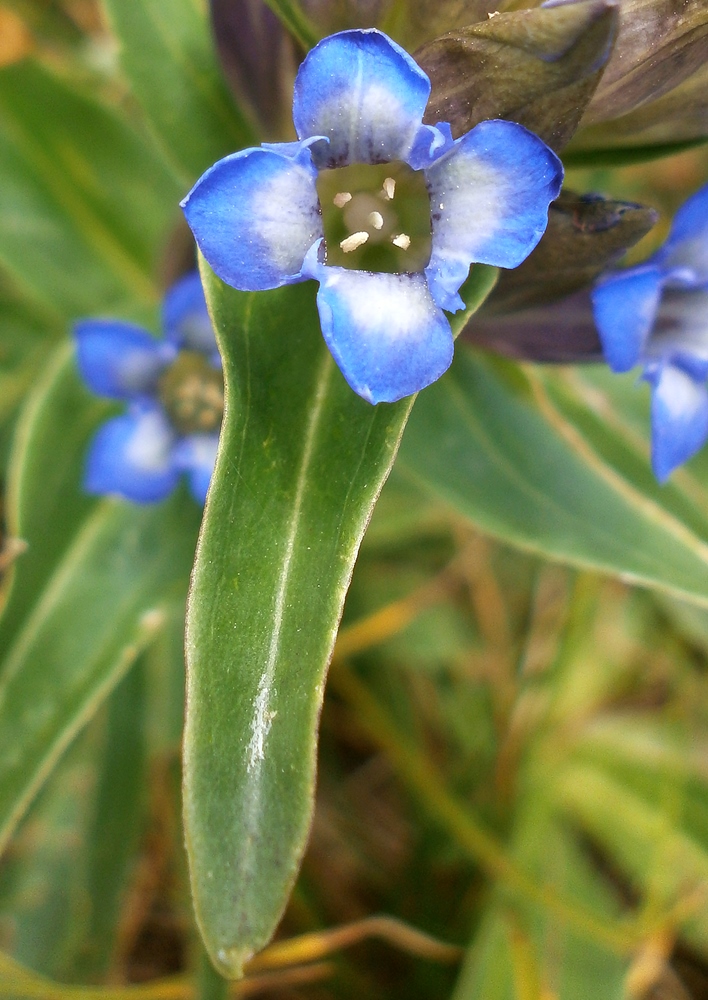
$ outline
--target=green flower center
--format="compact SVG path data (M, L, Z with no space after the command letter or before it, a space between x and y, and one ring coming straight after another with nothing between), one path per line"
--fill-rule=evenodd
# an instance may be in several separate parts
M401 161L377 165L354 164L346 167L320 172L317 187L323 218L327 264L358 270L391 273L408 273L422 270L430 260L432 246L430 200L423 171L414 171Z
M213 368L200 353L182 350L175 361L161 376L158 386L158 395L174 428L181 434L209 433L219 430L224 412L224 384L222 372Z

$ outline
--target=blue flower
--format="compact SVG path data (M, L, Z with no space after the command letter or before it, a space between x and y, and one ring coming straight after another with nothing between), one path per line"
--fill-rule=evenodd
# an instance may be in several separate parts
M625 372L640 363L643 367L643 378L651 385L652 464L657 478L663 483L675 468L692 456L708 438L708 260L708 184L687 200L677 213L667 240L644 264L604 276L592 292L594 315L607 362L614 371Z
M458 292L473 261L510 268L518 266L537 244L546 227L548 204L557 196L562 180L561 162L543 142L519 125L505 121L485 121L455 141L448 124L422 124L431 82L409 55L384 34L373 29L345 31L324 39L304 59L295 82L293 118L299 141L254 147L221 159L203 175L181 205L203 255L220 278L240 290L264 290L313 278L319 282L317 302L324 339L351 388L370 402L393 402L428 385L445 371L452 360L453 340L445 310L453 312L464 307ZM405 264L410 235L397 226L396 176L385 177L377 199L349 226L356 230L340 241L326 240L318 185L328 174L354 164L400 166L404 174L421 174L428 251L413 267ZM345 254L380 238L405 258L391 272L363 265L360 269L334 264L336 243ZM334 204L343 208L353 196L347 188L335 195Z
M187 475L191 492L200 503L204 502L214 465L223 410L223 380L221 362L198 274L194 272L181 279L167 294L163 306L164 340L158 340L142 328L121 321L96 319L80 321L75 328L78 368L83 379L95 394L128 402L127 411L100 426L89 447L83 487L92 494L119 494L137 503L157 502L171 494L183 472Z

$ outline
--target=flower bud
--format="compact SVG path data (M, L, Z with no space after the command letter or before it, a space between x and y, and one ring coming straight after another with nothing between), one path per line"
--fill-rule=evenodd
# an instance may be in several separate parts
M498 14L483 22L452 31L419 49L414 57L432 80L432 91L425 120L431 123L441 120L450 121L455 136L463 133L484 119L505 118L524 125L557 150L566 144L573 134L597 85L612 48L617 20L617 9L612 0L574 0L560 5Z

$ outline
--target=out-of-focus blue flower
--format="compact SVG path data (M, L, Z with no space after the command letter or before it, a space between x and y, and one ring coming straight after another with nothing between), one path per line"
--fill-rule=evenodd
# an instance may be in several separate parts
M198 273L194 272L181 279L167 294L163 306L164 340L159 340L140 327L116 320L92 319L79 322L75 328L78 368L83 379L94 393L128 402L126 412L101 424L91 443L86 462L84 489L93 494L119 494L137 503L157 502L167 497L185 472L192 493L199 503L204 503L215 460L224 399L221 362Z
M324 339L352 389L372 403L397 400L428 385L445 371L452 360L453 338L445 312L464 308L458 291L474 261L510 268L519 265L537 244L546 227L548 203L557 196L562 180L561 162L543 142L520 126L506 121L486 121L455 141L448 124L422 124L431 82L409 55L376 29L347 31L325 38L306 56L295 81L293 118L299 141L248 149L220 160L199 180L182 205L201 251L221 279L241 290L262 290L314 278L320 283L317 301ZM422 172L429 199L425 222L431 242L427 264L391 273L328 264L317 184L319 173L356 164L394 163ZM380 205L340 246L345 252L385 231L384 214L394 205L394 187L386 179ZM389 242L406 251L410 236L394 228L389 232ZM341 204L352 195L343 190Z
M708 436L708 279L708 184L687 200L677 213L667 240L651 258L641 265L606 275L592 292L595 319L607 361L613 370L624 373L639 363L643 366L643 378L651 385L652 437L652 463L657 478L662 482L701 447Z

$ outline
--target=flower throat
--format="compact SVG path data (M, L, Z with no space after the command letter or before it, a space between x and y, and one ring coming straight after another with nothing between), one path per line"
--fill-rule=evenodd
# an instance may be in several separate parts
M199 352L181 351L173 364L167 369L159 380L158 393L173 426L180 434L211 433L219 430L224 412L224 385L222 372L213 368Z
M391 273L419 272L428 264L431 253L431 230L430 201L422 171L414 171L401 161L377 165L352 164L346 167L323 171L319 175L317 189L323 216L327 264L357 270Z

